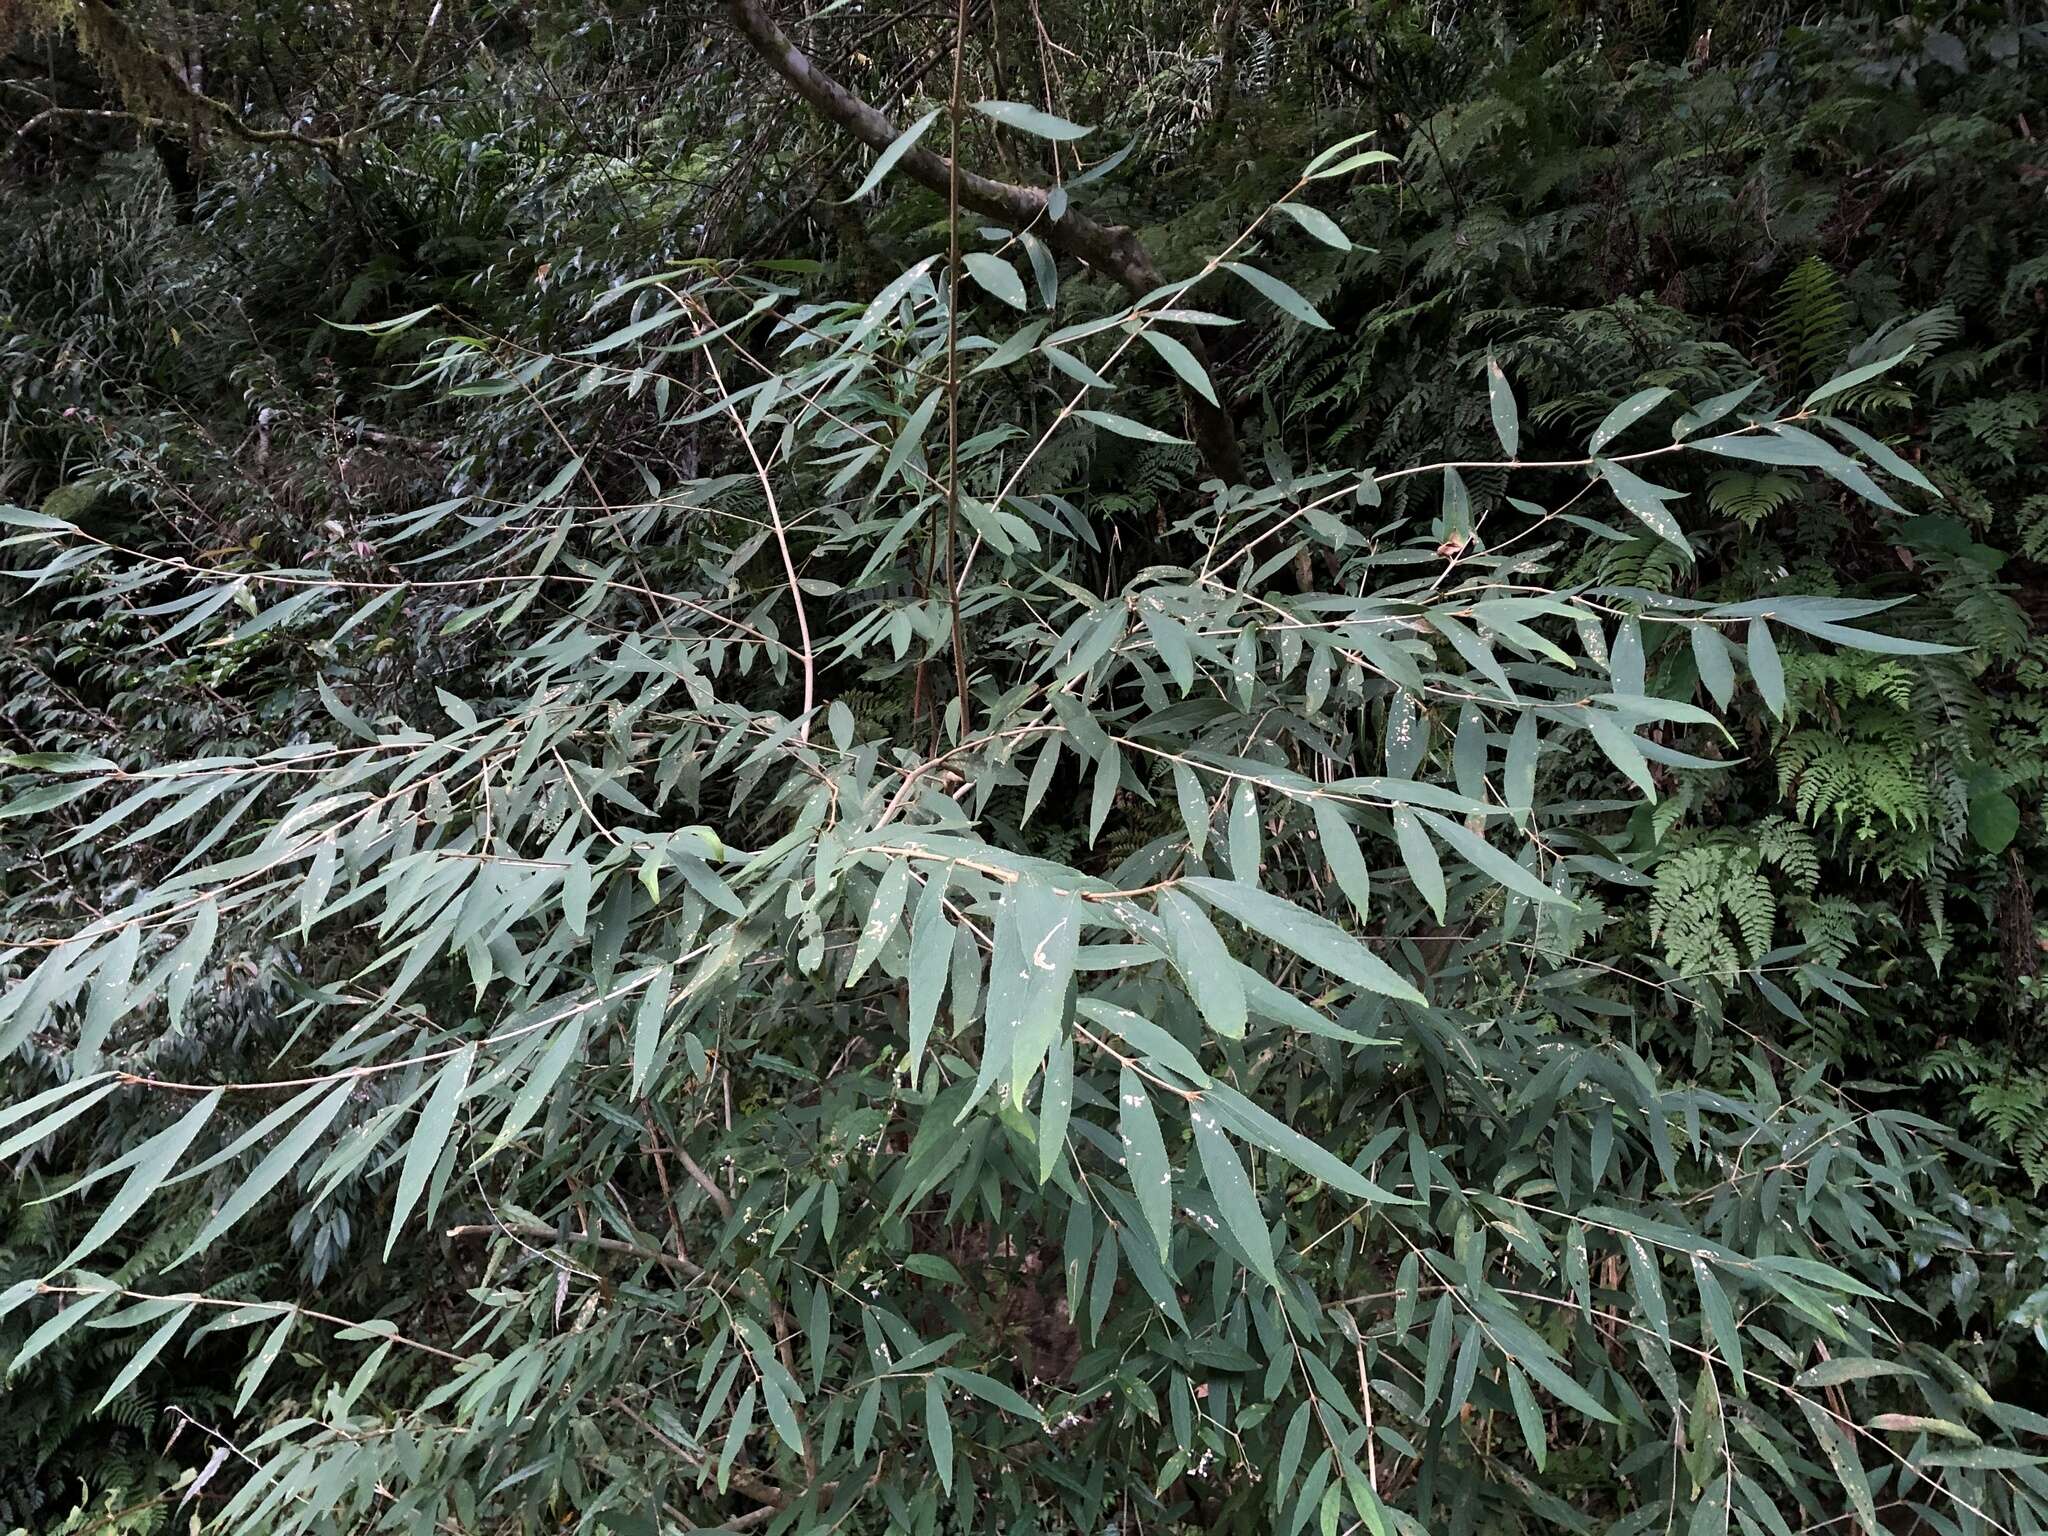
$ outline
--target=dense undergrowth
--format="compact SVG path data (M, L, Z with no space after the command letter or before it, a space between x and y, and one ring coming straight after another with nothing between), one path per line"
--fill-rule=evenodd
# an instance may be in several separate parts
M121 13L87 0L11 18L0 257L0 1159L0 1525L29 1531L1028 1530L2042 1530L2048 1329L2041 786L2048 767L2048 254L2042 246L2048 26L1998 7L1786 17L1766 7L1052 6L930 18L777 11L805 49L932 150L1137 232L1158 285L1075 261L1058 224L978 216L811 113L722 17L650 10ZM1243 484L1218 479L1203 402L1228 415Z

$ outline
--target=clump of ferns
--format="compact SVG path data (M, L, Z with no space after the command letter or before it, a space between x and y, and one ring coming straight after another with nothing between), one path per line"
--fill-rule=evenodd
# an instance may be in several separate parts
M2009 1056L1967 1040L1955 1040L1924 1055L1916 1071L1921 1083L1943 1083L1960 1089L1971 1119L1987 1140L2019 1166L2037 1190L2048 1183L2048 1071L2019 1068Z
M1780 908L1779 881L1791 892L1812 889L1819 879L1819 852L1809 831L1787 817L1772 816L1742 830L1683 829L1673 833L1656 868L1650 908L1650 937L1662 944L1665 959L1682 978L1708 978L1723 983L1757 964L1774 946Z

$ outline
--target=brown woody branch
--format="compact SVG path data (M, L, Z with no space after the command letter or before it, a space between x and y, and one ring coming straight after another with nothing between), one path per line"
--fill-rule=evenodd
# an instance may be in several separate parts
M1070 206L1057 221L1048 217L1048 189L991 179L961 166L957 173L958 203L1020 229L1033 228L1053 249L1096 268L1138 297L1162 286L1163 278L1139 236L1127 226L1100 223ZM762 0L728 0L732 22L748 44L818 112L879 154L900 136L893 121L818 67L768 15ZM1229 483L1242 478L1234 424L1227 413L1184 385L1181 391L1197 446L1210 472ZM915 145L898 160L897 169L944 197L954 184L956 167L944 156ZM1206 351L1198 334L1188 333L1185 342L1207 369Z

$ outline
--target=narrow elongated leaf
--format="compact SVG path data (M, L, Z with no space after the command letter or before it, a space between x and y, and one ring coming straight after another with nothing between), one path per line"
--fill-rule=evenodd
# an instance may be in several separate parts
M1511 1402L1526 1446L1540 1473L1546 1466L1548 1434L1547 1423L1525 1377L1512 1360L1506 1360L1503 1367L1510 1391Z
M1252 1259L1255 1272L1270 1284L1279 1284L1273 1261L1271 1237L1251 1181L1238 1154L1217 1124L1214 1111L1197 1104L1190 1106L1190 1121L1205 1180L1230 1233Z
M1317 174L1356 145L1375 135L1370 131L1352 135L1317 153L1305 166L1302 173L1304 179L1314 178Z
M773 1375L764 1372L761 1382L763 1400L771 1426L776 1434L791 1451L801 1454L803 1447L802 1433L789 1400Z
M1177 802L1189 840L1189 856L1197 861L1203 857L1210 829L1211 807L1197 774L1185 764L1176 762L1173 766Z
M1525 713L1518 717L1511 736L1503 770L1502 788L1506 803L1514 811L1517 825L1526 825L1534 799L1536 774L1541 750L1536 718L1533 713Z
M1744 1384L1743 1352L1740 1333L1730 1301L1707 1262L1695 1255L1692 1265L1696 1286L1708 1329L1739 1390Z
M0 821L41 814L77 799L99 787L95 780L47 785L29 791L0 807Z
M1158 911L1171 938L1173 960L1208 1025L1229 1039L1243 1036L1249 1012L1244 989L1231 966L1228 947L1203 912L1176 892L1165 892L1158 898Z
M1670 396L1671 389L1663 387L1653 387L1635 393L1613 408L1592 435L1587 448L1588 455L1598 455L1603 448L1629 427Z
M973 103L974 110L1012 129L1056 142L1073 142L1085 137L1093 131L1024 103L1000 100L986 100Z
M1537 903L1573 907L1573 903L1540 879L1531 871L1490 844L1486 839L1460 823L1425 809L1418 809L1411 814L1425 821L1436 835L1476 869L1501 885Z
M1374 150L1351 155L1310 173L1311 179L1321 179L1348 174L1352 171L1378 164L1396 163L1398 157L1386 151Z
M1217 1081L1201 1095L1201 1105L1214 1114L1220 1126L1245 1141L1272 1153L1336 1189L1360 1199L1383 1204L1416 1204L1415 1200L1393 1194L1355 1170L1325 1148L1290 1127L1230 1086Z
M117 1234L159 1188L210 1119L221 1100L221 1091L216 1089L196 1101L178 1120L138 1148L130 1175L85 1236L49 1271L54 1274L71 1269Z
M1736 409L1760 387L1763 381L1759 376L1747 384L1709 398L1681 415L1673 424L1672 435L1674 441L1681 441L1697 431L1720 420Z
M1048 1055L1041 1091L1038 1131L1038 1181L1042 1186L1050 1179L1064 1152L1071 1115L1075 1061L1075 1046L1072 1038L1062 1038L1054 1044Z
M93 1412L98 1414L134 1383L169 1343L190 1317L195 1308L190 1303L167 1317L127 1362L109 1385L95 1405Z
M881 153L852 195L843 201L849 203L857 201L872 192L887 176L904 154L908 152L939 117L942 109L934 108L906 127Z
M1115 1032L1136 1048L1152 1064L1165 1067L1197 1086L1207 1086L1210 1079L1193 1053L1164 1028L1130 1011L1098 998L1082 998L1077 1007L1082 1016Z
M1819 1444L1866 1536L1880 1536L1884 1529L1880 1522L1873 1493L1854 1441L1848 1430L1822 1405L1801 1396L1796 1402Z
M1697 623L1689 626L1690 642L1700 679L1717 704L1725 709L1732 699L1735 685L1735 675L1729 647L1717 629L1709 623Z
M1361 922L1368 918L1371 893L1370 871L1351 828L1334 803L1325 797L1311 802L1318 840L1331 873Z
M1878 361L1849 370L1827 381L1808 394L1801 404L1801 411L1805 412L1838 395L1877 378L1890 371L1912 354L1913 348L1908 347Z
M174 1267L199 1254L234 1225L266 1194L301 1163L314 1144L348 1102L355 1086L345 1079L327 1092L283 1139L273 1145L234 1193L216 1210L192 1242L174 1262Z
M1668 511L1666 503L1682 495L1652 484L1620 465L1602 460L1598 469L1624 507L1655 534L1671 543L1690 559L1694 553L1676 520Z
M1646 1245L1636 1238L1626 1236L1621 1240L1631 1276L1632 1289L1637 1305L1660 1340L1668 1344L1670 1337L1670 1327L1661 1276L1656 1257Z
M1367 991L1421 1005L1422 995L1361 943L1325 919L1280 898L1241 883L1196 876L1183 881L1183 886L1211 905L1332 974Z
M117 935L95 973L90 1003L80 1029L77 1058L80 1063L88 1066L95 1061L112 1026L128 1009L131 999L131 981L140 946L141 923L126 924Z
M636 1100L643 1094L656 1059L662 1025L668 1009L673 978L672 966L661 966L644 991L636 1011L632 1039L632 1075L630 1093Z
M914 915L909 963L908 1074L911 1086L915 1088L919 1069L949 973L956 932L945 916L946 873L942 871L927 877Z
M1333 219L1321 211L1310 206L1284 201L1275 205L1278 210L1285 213L1303 230L1322 243L1340 251L1350 251L1353 247L1349 238Z
M721 1493L725 1491L729 1483L732 1468L751 1430L759 1384L750 1382L743 1391L730 1422L722 1445L717 1467L717 1483Z
M1024 284L1014 267L1000 257L987 252L973 252L963 256L962 263L971 277L985 290L1004 303L1021 310L1028 307Z
M916 456L924 435L937 409L946 396L943 388L935 388L928 392L902 424L893 440L875 485L875 490L878 495L887 488Z
M1213 384L1200 362L1184 344L1172 336L1148 327L1139 333L1150 347L1161 357L1181 380L1212 404L1219 404Z
M402 1164L393 1211L383 1254L388 1260L407 1216L419 1199L453 1131L456 1115L476 1057L476 1046L464 1046L438 1073L421 1113Z
M166 1007L173 1027L180 1024L200 970L211 953L218 930L218 909L214 900L209 898L198 905L187 934L174 952L165 986Z
M1188 440L1149 426L1119 414L1089 409L1077 409L1073 414L1077 417L1107 431L1136 440L1158 444L1185 446Z
M1038 1409L1014 1389L980 1372L946 1365L937 1373L991 1405L1034 1423L1043 1423L1043 1418Z
M1250 783L1239 779L1234 788L1228 826L1228 842L1231 873L1235 879L1246 884L1256 884L1261 866L1262 842L1256 796Z
M1170 1249L1173 1202L1171 1171L1158 1122L1142 1080L1127 1066L1119 1072L1119 1128L1126 1168L1141 1212L1164 1260Z
M1762 618L1754 618L1749 624L1747 634L1747 655L1750 672L1763 699L1772 712L1782 717L1785 713L1786 697L1783 665L1768 626Z
M1655 781L1640 745L1630 729L1626 729L1614 716L1597 709L1588 709L1583 714L1584 723L1610 762L1635 784L1647 799L1654 801L1657 797Z
M997 371L1013 364L1031 352L1046 328L1045 320L1036 320L1022 327L1000 343L969 371L970 374Z
M1242 263L1226 261L1222 265L1243 280L1263 297L1292 318L1315 329L1328 330L1332 328L1327 320L1291 286L1259 269Z
M1903 1377L1925 1379L1925 1373L1901 1363L1876 1359L1846 1356L1824 1361L1800 1373L1795 1380L1796 1385L1806 1388L1823 1388L1880 1378Z
M954 1447L952 1422L946 1405L943 1378L934 1372L925 1381L925 1413L929 1452L944 1491L950 1496L954 1477Z
M1497 437L1505 454L1511 459L1516 458L1519 451L1520 429L1516 399L1503 371L1495 360L1489 356L1487 364L1490 410Z
M1441 923L1447 908L1447 887L1436 848L1414 812L1404 808L1395 810L1392 817L1397 846L1415 890Z
M1828 428L1860 451L1882 470L1930 494L1939 495L1939 490L1931 480L1889 446L1853 424L1824 416L1822 420Z
M1122 782L1122 752L1112 742L1100 756L1095 774L1088 826L1088 843L1093 846L1114 807L1116 796Z
M846 978L846 986L856 985L901 925L909 883L908 860L891 858L878 881L869 910L860 930Z

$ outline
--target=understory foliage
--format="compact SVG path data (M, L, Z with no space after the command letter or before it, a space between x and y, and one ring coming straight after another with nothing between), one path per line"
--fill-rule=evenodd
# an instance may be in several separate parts
M874 155L800 108L725 27L664 13L390 15L374 40L261 6L138 85L161 19L82 5L38 15L37 47L78 46L140 128L17 168L39 212L3 215L0 737L0 1525L34 1532L1343 1531L2037 1532L2048 1528L2048 1248L2033 1199L2048 1170L2036 919L2048 703L2033 564L2048 547L2038 150L2048 29L1983 17L1673 24L1649 16L1363 6L1172 16L1048 6L1038 38L979 10L904 39L782 22L901 133ZM916 177L912 143L1058 193L1030 222L978 215ZM1149 290L1073 259L1078 219L1131 225L1159 270ZM1232 424L1242 472L1212 462L1203 403Z

